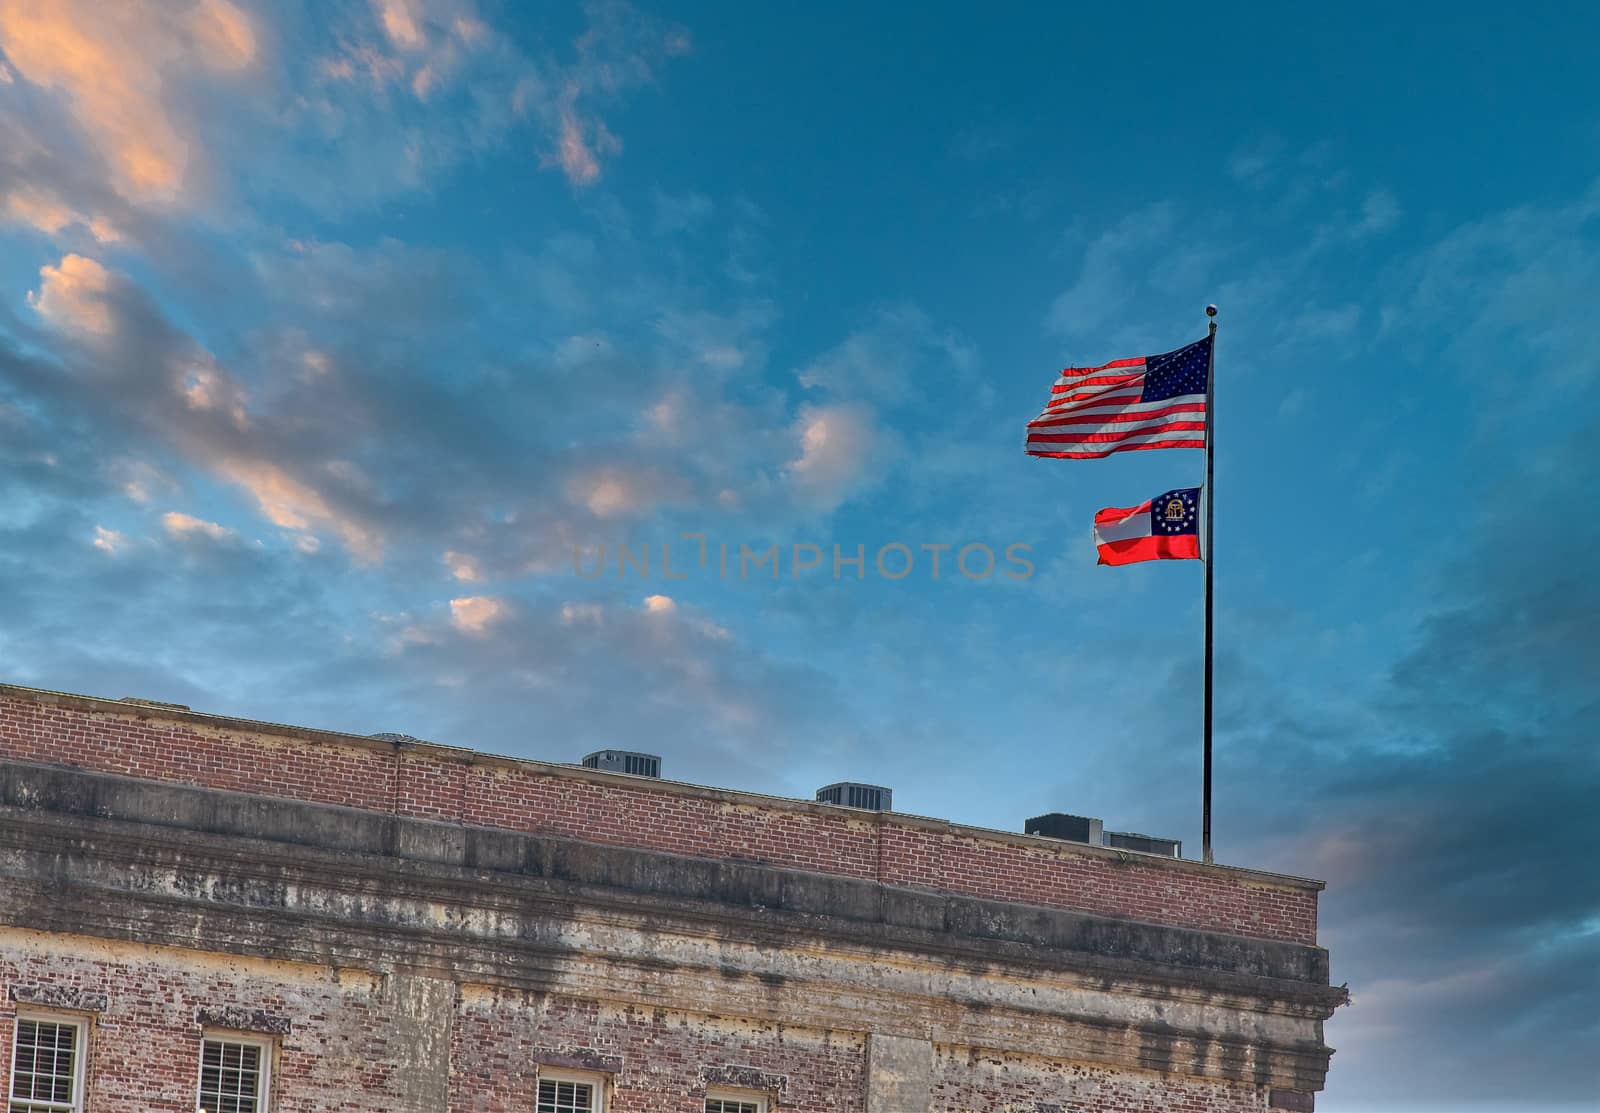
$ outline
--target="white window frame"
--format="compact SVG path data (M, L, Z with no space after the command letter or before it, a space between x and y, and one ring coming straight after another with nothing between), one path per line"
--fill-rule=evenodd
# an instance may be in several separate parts
M197 1050L195 1108L206 1113L218 1113L204 1105L202 1091L205 1067L205 1046L208 1041L255 1047L259 1050L258 1092L257 1113L269 1113L272 1104L271 1089L276 1041L270 1037L252 1033L215 1029L203 1029Z
M534 1106L536 1111L539 1104L538 1090L541 1083L547 1082L584 1084L590 1086L594 1099L594 1103L589 1113L606 1113L608 1106L607 1086L610 1076L604 1073L540 1068L537 1072L535 1083Z
M84 1016L59 1014L23 1009L14 1017L10 1067L5 1083L5 1109L9 1110L13 1103L28 1106L41 1107L62 1113L82 1113L84 1108L90 1024ZM71 1104L47 1102L15 1097L14 1090L17 1073L17 1055L21 1025L26 1022L47 1023L75 1029L74 1053L73 1100Z
M759 1091L743 1090L724 1088L709 1088L706 1093L702 1105L702 1110L713 1101L736 1102L755 1105L755 1113L771 1113L771 1098L769 1094Z

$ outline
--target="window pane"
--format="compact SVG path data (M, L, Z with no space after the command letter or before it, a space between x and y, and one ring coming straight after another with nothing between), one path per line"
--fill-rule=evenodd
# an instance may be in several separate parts
M207 1039L202 1044L200 1093L199 1106L209 1113L258 1113L263 1096L261 1092L261 1058L263 1049L259 1045L233 1041Z
M70 1113L76 1102L76 1072L80 1027L75 1024L25 1019L16 1022L15 1053L10 1081L11 1113Z
M594 1088L592 1084L553 1080L541 1080L539 1084L537 1107L537 1113L595 1113Z

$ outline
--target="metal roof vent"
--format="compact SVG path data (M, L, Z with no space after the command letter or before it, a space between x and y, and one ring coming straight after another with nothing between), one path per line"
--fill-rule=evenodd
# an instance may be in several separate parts
M1048 813L1027 820L1024 829L1025 834L1041 836L1098 846L1102 844L1103 822L1099 819L1062 813Z
M653 778L660 778L661 757L647 753L613 750L600 750L584 756L581 764L588 768Z
M413 744L424 744L424 740L408 734L395 732L380 732L368 735L369 738L383 741L398 745Z
M1173 858L1181 858L1181 840L1176 840L1127 832L1103 832L1104 846Z
M815 798L819 802L862 809L887 812L892 811L892 790L886 787L853 782L837 782L817 790Z

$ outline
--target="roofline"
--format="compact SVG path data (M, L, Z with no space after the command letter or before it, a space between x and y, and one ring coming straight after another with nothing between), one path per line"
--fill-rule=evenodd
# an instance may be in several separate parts
M413 751L472 765L506 768L529 768L580 780L731 803L750 804L803 813L834 815L843 813L860 822L882 825L891 823L955 836L1124 861L1135 854L1140 864L1212 876L1223 875L1263 884L1319 892L1327 887L1324 881L1242 867L1221 865L969 825L903 812L878 812L794 798L658 778L647 778L589 768L581 765L495 754L428 741L393 741L344 732L186 710L179 705L139 702L0 683L0 697L11 697L93 713L121 715L278 736L303 741L317 741L381 751Z

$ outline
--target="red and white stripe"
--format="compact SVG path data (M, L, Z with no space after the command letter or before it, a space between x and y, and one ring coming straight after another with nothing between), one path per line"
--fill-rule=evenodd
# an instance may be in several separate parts
M1121 450L1205 447L1205 394L1186 394L1147 404L1140 401L1145 381L1146 360L1142 357L1114 361L1099 367L1065 369L1052 388L1051 399L1039 416L1028 425L1026 452L1033 456L1062 458L1099 458Z

